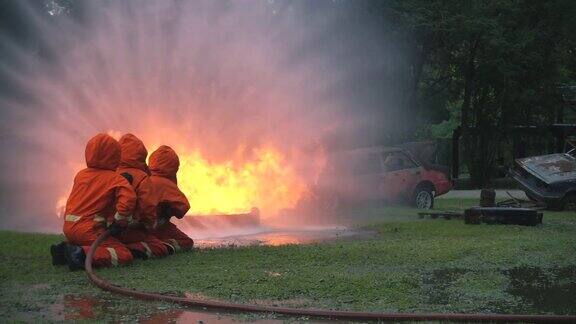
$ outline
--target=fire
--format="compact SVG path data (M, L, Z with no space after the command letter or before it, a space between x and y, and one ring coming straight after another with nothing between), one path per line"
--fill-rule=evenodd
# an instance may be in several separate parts
M180 160L180 169L178 173L178 184L181 190L185 193L191 204L191 210L188 214L228 214L249 212L253 207L257 207L263 215L271 215L283 209L295 206L307 187L305 182L286 161L281 153L274 149L254 149L251 159L238 162L232 160L219 163L213 163L209 161L197 150L190 153L179 152Z
M293 166L278 149L270 148L258 148L253 150L247 159L243 154L233 154L227 161L215 162L210 160L198 150L186 150L178 147L177 151L180 161L180 168L177 175L179 187L189 200L191 205L188 215L204 215L247 213L257 207L263 217L273 215L283 209L295 207L300 199L308 192L309 179L298 173ZM64 211L67 198L67 193L58 198L56 205L56 214L61 218ZM73 163L71 176L83 168L82 163ZM148 151L153 152L157 146L153 144Z

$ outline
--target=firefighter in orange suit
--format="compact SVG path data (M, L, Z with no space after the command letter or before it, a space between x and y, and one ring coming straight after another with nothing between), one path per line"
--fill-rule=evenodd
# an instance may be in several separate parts
M85 153L87 168L79 171L74 180L74 184L66 205L63 231L67 239L67 243L61 243L58 247L52 246L51 250L53 258L53 262L58 259L58 248L63 249L65 260L71 270L83 269L86 255L92 243L109 227L114 232L118 232L132 222L132 217L136 204L136 195L134 190L125 178L115 172L120 162L121 151L119 142L107 134L98 134L87 142ZM116 238L110 237L101 244L94 254L93 263L95 267L114 266L129 263L134 259L129 249Z
M152 183L150 179L150 172L146 163L146 158L148 153L142 141L132 134L126 134L119 139L121 150L121 158L119 167L117 173L123 176L132 184L137 196L137 202L134 216L137 223L119 234L117 238L128 247L134 256L143 259L166 256L168 252L167 246L150 232L156 227L156 207L152 190Z
M152 233L169 247L169 253L181 250L188 250L192 248L194 244L193 240L180 230L174 224L170 222L170 218L174 216L181 219L191 207L186 197L178 188L176 175L179 168L179 158L173 149L165 145L160 147L150 155L149 163L151 174L151 180L154 190L158 220L158 224L156 230Z

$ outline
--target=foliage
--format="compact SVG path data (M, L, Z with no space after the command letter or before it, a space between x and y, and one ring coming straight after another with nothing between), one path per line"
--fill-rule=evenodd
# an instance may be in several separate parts
M447 102L447 109L449 113L449 118L440 122L441 123L433 124L431 126L431 136L434 138L447 139L452 138L452 134L455 129L460 126L460 107L463 102L460 101L456 102Z
M477 1L408 0L371 3L373 11L389 20L398 31L398 42L403 43L410 54L411 66L406 73L411 76L412 90L406 95L414 99L406 103L405 110L422 117L415 128L434 123L432 135L445 138L448 131L456 126L457 122L451 108L456 103L460 104L458 125L463 127L464 158L471 172L472 180L479 184L489 179L501 141L515 125L547 125L558 121L561 102L558 85L575 82L574 57L576 46L575 28L576 2L568 0L539 1L521 0Z

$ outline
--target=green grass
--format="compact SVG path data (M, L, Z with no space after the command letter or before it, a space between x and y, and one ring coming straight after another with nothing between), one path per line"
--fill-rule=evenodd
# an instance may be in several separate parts
M483 225L465 225L462 220L419 219L413 209L371 207L347 211L356 216L361 228L377 231L376 237L355 241L344 240L311 245L272 247L248 247L201 250L154 261L140 261L128 267L98 270L100 274L113 282L129 287L158 292L187 293L228 301L261 303L302 307L322 307L345 310L419 312L471 312L576 314L576 304L573 299L576 280L576 214L546 212L543 225L538 227ZM63 317L54 312L65 296L88 296L105 302L97 303L98 318L115 319L135 319L140 314L150 314L170 306L164 304L140 302L112 296L88 285L84 272L69 272L66 268L50 266L48 245L62 238L56 235L28 234L0 232L0 318L19 319L37 318L43 315L58 319ZM474 200L437 200L436 208L457 210L472 205Z

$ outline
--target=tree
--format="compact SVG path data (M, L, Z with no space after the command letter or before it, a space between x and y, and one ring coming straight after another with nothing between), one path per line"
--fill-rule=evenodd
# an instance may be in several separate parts
M468 166L472 182L478 185L484 185L493 174L496 157L501 142L515 125L549 124L555 121L557 108L559 104L558 84L574 81L574 17L576 13L576 3L568 0L543 1L515 0L446 1L398 0L378 4L379 13L394 24L399 31L399 40L405 44L405 49L411 53L411 67L405 72L411 76L411 87L407 87L405 109L409 114L425 116L444 116L445 120L459 116L463 133L464 160ZM459 114L448 110L456 104L460 105ZM431 123L430 119L423 118L420 122ZM453 122L443 124L457 126Z

